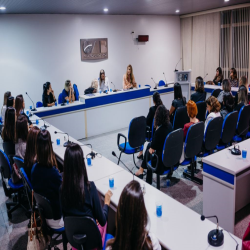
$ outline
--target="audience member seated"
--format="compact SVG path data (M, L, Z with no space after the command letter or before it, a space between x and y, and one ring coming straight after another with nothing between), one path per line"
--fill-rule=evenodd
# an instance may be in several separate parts
M109 240L106 246L106 250L117 250L140 249L144 249L161 250L161 246L158 240L150 231L150 223L145 205L143 193L139 182L133 180L125 186L122 192L120 197L116 214L116 234L114 238Z
M34 126L29 130L27 138L26 151L24 159L24 168L29 180L31 180L31 170L36 161L37 156L36 155L36 146L37 136L40 131L40 130L38 127Z
M16 122L16 136L15 151L15 155L23 159L24 159L25 154L26 150L26 146L28 133L28 121L25 115L19 115Z
M123 75L123 89L128 90L126 89L130 89L138 86L137 85L137 84L135 80L135 77L134 77L132 65L128 65L127 67L127 71L126 74Z
M102 69L100 72L99 76L98 89L98 90L103 92L104 91L109 91L110 87L109 86L109 80L107 76L105 76L105 71Z
M153 96L153 100L154 106L150 107L149 112L147 116L146 122L148 127L150 127L150 131L151 130L155 128L152 128L153 118L154 120L155 113L158 107L159 106L163 104L160 96L159 92L155 91L157 92L154 92ZM141 151L138 156L137 158L139 159L143 159L143 151Z
M240 109L244 106L248 104L248 99L247 90L245 86L243 85L239 87L238 96L238 103L235 103L235 107L234 110L238 111L239 113L240 111Z
M205 101L206 97L206 93L204 89L204 83L203 78L199 76L199 77L196 78L195 85L195 93L192 94L190 99L196 103L201 101Z
M204 132L206 131L206 127L207 127L209 121L214 118L217 117L221 116L220 111L221 106L217 99L217 98L213 97L215 96L210 96L206 101L207 110L209 114L208 115L205 122Z
M2 123L4 124L5 113L7 108L7 101L10 96L11 96L11 92L7 91L6 93L5 91L4 98L3 106L1 110Z
M223 117L223 121L224 120L227 114L231 113L234 109L234 99L232 95L224 95L223 100L223 102L220 113L221 113L221 116Z
M239 82L237 76L237 72L235 68L231 68L230 70L230 74L229 81L231 85L231 87L237 87L239 86Z
M81 147L77 144L72 144L66 148L64 159L64 174L62 184L60 189L61 197L61 203L62 207L63 217L70 216L88 216L92 218L96 221L102 237L102 241L104 245L106 232L110 200L112 193L110 190L105 194L104 205L102 209L97 189L94 182L88 180L88 177L84 160L83 152Z
M219 94L217 98L217 99L221 104L223 101L223 97L226 95L232 95L231 92L231 86L228 80L229 79L224 79L222 83L222 90Z
M184 96L183 98L181 86L179 83L175 83L174 86L174 100L172 101L172 105L170 109L169 116L170 114L170 121L173 122L175 112L177 108L182 107L186 105L186 99Z
M8 97L7 102L7 108L10 107L15 107L15 98L13 96L9 96L11 97Z
M46 221L48 225L52 228L56 229L61 228L64 224L62 218L62 214L60 205L59 190L62 182L62 178L57 168L57 164L55 156L52 148L51 137L49 131L43 130L38 133L36 146L37 158L37 163L35 163L31 171L31 183L35 192L47 198L50 202L52 209L54 218Z
M163 164L162 159L162 154L165 141L166 138L169 133L172 132L172 126L170 122L169 116L169 112L165 107L164 105L160 105L157 109L155 114L154 125L156 129L151 143L148 144L146 152L147 153L149 152L150 155L155 154L158 156L158 168L156 173L161 174L166 170L166 168ZM142 164L140 168L135 174L141 178L142 178L143 170L148 168L147 167L146 156L144 155ZM152 170L147 169L147 175L146 179L147 183L152 184ZM152 165L154 165L154 159L156 158L152 158Z
M220 84L223 80L223 76L221 67L218 67L216 70L216 74L213 80L212 84L214 85L218 85L219 82Z
M242 76L240 79L239 83L239 87L243 85L246 87L248 95L248 104L250 101L250 96L249 92L248 79L247 80L246 76ZM238 91L235 96L235 102L237 105L238 101Z
M50 82L46 82L43 86L43 106L46 107L50 107L55 105L56 99Z
M66 80L65 83L65 87L63 91L62 92L62 98L63 102L65 102L69 101L71 103L75 101L75 96L72 85L70 80Z

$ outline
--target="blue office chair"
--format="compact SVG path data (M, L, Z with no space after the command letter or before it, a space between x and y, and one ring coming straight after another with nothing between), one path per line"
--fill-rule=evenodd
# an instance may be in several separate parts
M163 149L162 156L162 161L164 166L169 169L165 170L162 174L157 173L157 172L159 163L159 161L158 157L155 153L154 155L157 159L156 158L156 163L157 164L152 164L152 160L148 161L148 157L149 153L147 151L146 154L146 160L148 169L152 170L152 172L157 174L157 189L161 190L160 189L160 175L166 175L170 173L173 173L178 167L182 152L183 146L183 129L178 129L168 134L168 136L166 137ZM151 166L155 165L155 167Z
M73 87L75 96L75 100L78 101L79 99L79 93L78 88L76 84L73 84Z
M186 165L190 164L191 169L191 173L188 173L188 171L183 171L183 177L188 178L192 181L197 183L201 185L203 184L203 180L200 179L195 176L194 177L196 156L200 153L202 147L204 132L204 123L202 122L198 122L198 123L191 125L188 130L185 141L184 145L184 149L185 159L181 164L182 165Z
M239 113L238 118L236 129L236 134L233 138L233 141L238 142L242 141L242 140L246 139L246 136L249 130L250 111L250 105L246 105L241 108Z
M205 122L206 110L206 102L204 101L200 101L196 103L197 107L198 113L196 117L198 119L200 120L198 121L202 121Z
M223 89L214 89L211 94L211 96L213 96L217 98L222 90Z
M221 150L231 145L232 140L235 134L237 124L238 116L238 111L234 111L228 114L227 114L223 122L222 128L220 141L218 145L216 146L217 150Z
M62 97L62 93L60 93L58 97L58 104L64 103L63 102Z
M185 106L177 108L174 115L173 126L173 130L177 130L177 129L181 128L183 129L185 124L190 122L190 119L187 114L187 108L188 107Z
M133 160L136 167L137 167L135 161L134 154L139 152L143 150L143 146L145 142L146 134L145 136L146 126L146 118L143 116L132 119L129 126L128 137L128 141L127 138L123 134L119 133L117 137L117 144L118 148L120 151L120 155L118 161L118 166L120 161L121 155L122 153L129 154L133 154ZM124 137L125 141L124 143L120 143L120 137Z
M151 88L151 85L144 85L146 86Z
M43 103L39 101L37 102L36 103L36 108L43 107Z
M165 86L165 82L162 80L160 80L158 84L159 88L161 86Z

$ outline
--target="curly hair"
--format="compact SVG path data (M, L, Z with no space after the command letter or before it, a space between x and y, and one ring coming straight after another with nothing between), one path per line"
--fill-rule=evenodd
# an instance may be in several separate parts
M157 109L155 114L154 121L154 127L157 127L161 125L164 126L164 125L168 125L170 121L169 112L164 105L159 105Z
M198 112L196 103L193 101L189 100L187 104L187 112L189 117L191 118L195 118L197 116Z
M214 96L210 96L206 101L206 104L210 106L211 108L210 112L214 112L216 113L220 111L221 107L221 106L218 100Z

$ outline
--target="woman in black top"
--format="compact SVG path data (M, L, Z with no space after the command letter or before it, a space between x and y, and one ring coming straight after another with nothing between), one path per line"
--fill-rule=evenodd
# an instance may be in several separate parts
M184 96L183 98L181 86L179 83L175 83L174 86L174 100L172 101L172 105L169 112L170 117L170 121L173 122L174 116L175 113L177 108L182 107L186 105L186 99Z
M214 78L212 83L213 85L217 85L223 81L223 76L221 67L218 67L216 70L216 74Z
M248 101L247 89L245 89L247 88L243 85L239 87L238 96L238 103L235 103L235 108L233 109L237 111L240 112L240 110L243 106L247 105Z
M77 144L74 143L66 148L64 159L64 176L61 188L60 188L62 211L64 216L88 216L92 218L99 224L103 227L105 226L108 218L108 213L112 192L109 190L105 195L104 205L102 209L97 189L94 182L89 181L84 160L83 152L81 147ZM99 228L101 233L103 232L105 235L105 231L101 231L100 227Z
M154 126L156 129L151 143L149 143L147 147L146 154L148 151L151 155L155 153L156 153L158 157L158 167L157 172L158 174L162 174L166 169L167 168L163 165L162 158L162 154L165 141L166 138L169 133L173 131L172 126L169 119L169 112L165 107L164 105L160 105L157 109L155 115ZM140 168L136 173L137 176L142 177L143 171L143 170L148 168L147 167L146 159L145 155L142 164ZM152 170L147 169L147 178L146 179L147 183L152 184Z
M206 93L204 89L204 83L203 78L199 76L199 77L196 78L195 85L195 93L192 94L190 99L196 103L201 101L205 101L206 97Z
M52 90L51 84L50 82L46 82L43 86L43 106L46 107L50 107L55 105L56 100L53 89Z

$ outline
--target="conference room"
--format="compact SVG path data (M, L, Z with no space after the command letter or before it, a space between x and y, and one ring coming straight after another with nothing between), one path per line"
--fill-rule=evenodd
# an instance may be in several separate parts
M246 0L174 0L137 0L117 1L99 0L55 1L0 0L0 64L1 86L0 101L1 105L0 122L0 250L43 250L47 249L78 250L176 249L199 250L203 249L250 250L250 156L248 152L250 136L250 3Z

